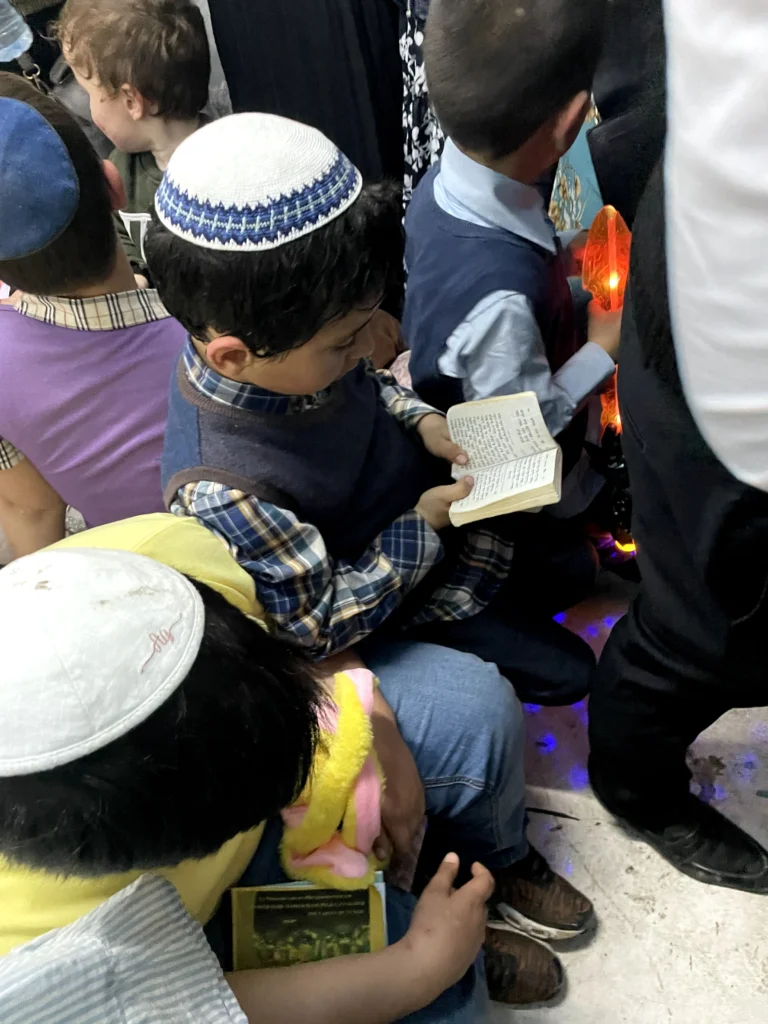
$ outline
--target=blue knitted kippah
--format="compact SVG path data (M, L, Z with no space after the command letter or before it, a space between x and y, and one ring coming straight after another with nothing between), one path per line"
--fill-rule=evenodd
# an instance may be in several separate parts
M272 249L320 228L351 207L363 187L360 172L338 148L316 129L278 116L261 113L243 113L229 116L203 127L180 145L170 161L154 200L158 216L171 232L203 248L233 251L258 251Z
M61 234L73 219L79 205L79 181L65 144L55 130L39 112L25 102L0 96L0 260L17 260L42 250Z

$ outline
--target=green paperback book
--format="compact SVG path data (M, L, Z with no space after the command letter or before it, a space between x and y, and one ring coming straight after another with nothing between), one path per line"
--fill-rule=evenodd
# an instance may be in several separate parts
M342 955L374 952L387 945L384 875L379 872L367 890L342 891L299 882L265 886L232 888L233 969L238 970L289 966L293 964L323 960Z

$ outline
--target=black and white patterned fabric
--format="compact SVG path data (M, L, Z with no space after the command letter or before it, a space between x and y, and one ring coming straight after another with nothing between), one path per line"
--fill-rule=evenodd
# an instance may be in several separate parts
M424 25L430 0L397 0L400 11L400 53L403 72L403 113L404 169L403 203L407 206L414 189L429 168L440 156L444 142L444 136L429 103L422 50Z

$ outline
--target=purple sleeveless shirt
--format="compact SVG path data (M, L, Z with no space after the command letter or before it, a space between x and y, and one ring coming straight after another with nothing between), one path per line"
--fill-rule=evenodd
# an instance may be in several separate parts
M14 444L67 503L79 510L90 527L141 514L164 510L160 472L170 378L187 335L181 325L169 316L119 329L80 330L48 323L22 314L9 306L0 306L0 436Z

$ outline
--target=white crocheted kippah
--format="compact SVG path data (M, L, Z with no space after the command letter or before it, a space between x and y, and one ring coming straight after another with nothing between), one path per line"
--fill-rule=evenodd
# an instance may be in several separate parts
M354 203L362 187L361 173L338 148L317 129L264 112L234 114L205 126L184 141L172 156L156 195L155 204L160 221L175 234L199 246L215 250L254 251L271 249L314 231L340 215Z

